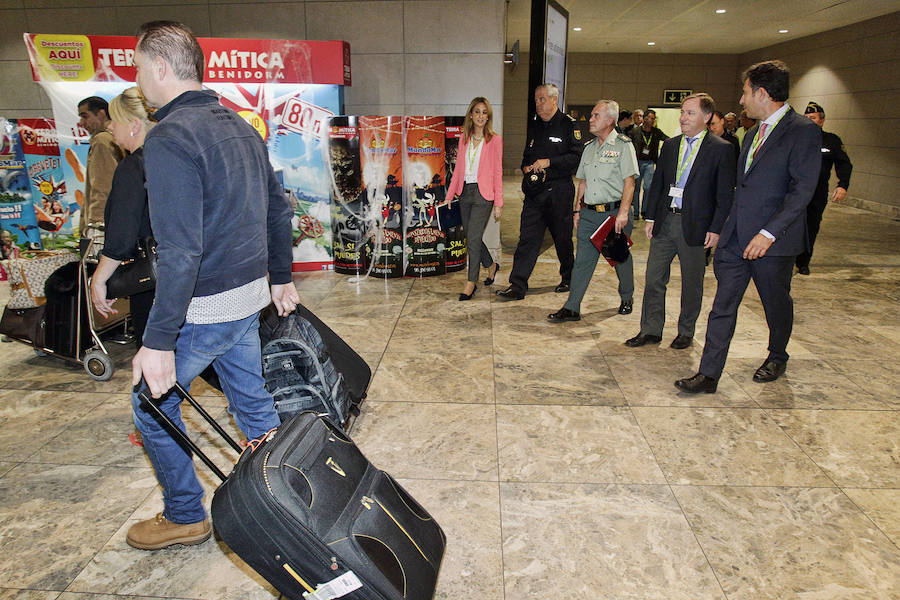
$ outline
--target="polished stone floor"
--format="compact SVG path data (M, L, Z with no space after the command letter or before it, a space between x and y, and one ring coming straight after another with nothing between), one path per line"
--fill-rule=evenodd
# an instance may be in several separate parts
M626 600L899 599L900 591L900 223L855 209L832 205L827 213L810 276L793 279L796 317L787 375L773 384L754 384L751 374L765 356L766 328L761 306L752 287L745 300L719 393L695 397L678 394L672 381L696 372L715 279L707 273L705 305L694 347L680 351L668 349L677 316L679 276L674 270L663 345L629 350L621 342L637 333L648 242L636 234L636 312L620 317L614 272L601 264L587 294L584 321L552 326L544 318L565 301L552 290L558 279L552 248L541 257L526 301L501 304L482 285L470 303L456 301L464 279L459 273L435 279L350 282L347 277L328 273L300 274L295 281L306 304L343 336L371 363L375 377L352 436L375 463L395 475L442 525L450 538L436 597L442 600L533 600L559 598ZM220 541L150 553L132 549L123 542L127 526L160 510L162 498L144 453L130 444L128 348L116 348L117 373L109 383L92 382L81 369L38 356L22 344L0 344L0 600L163 598L223 600L274 599L278 595ZM509 200L502 228L505 247L498 284L505 284L519 218L515 200ZM233 458L191 411L185 410L203 445L226 467ZM194 391L226 422L224 398L199 384ZM204 473L203 482L212 492L216 481Z

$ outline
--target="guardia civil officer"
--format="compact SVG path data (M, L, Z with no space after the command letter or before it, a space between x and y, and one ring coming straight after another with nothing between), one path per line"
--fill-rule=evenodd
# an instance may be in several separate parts
M580 305L601 254L589 238L608 217L615 219L615 231L631 234L633 223L630 210L638 167L634 146L627 135L616 132L614 128L619 110L618 104L610 100L600 100L591 112L590 131L597 137L586 145L576 175L579 180L577 199L579 207L577 225L577 253L569 296L563 308L547 317L550 322L580 321ZM615 268L619 283L618 289L621 300L619 314L629 314L632 310L634 283L632 258L630 254L627 260L616 264Z
M807 207L807 224L809 239L809 249L796 257L796 264L799 275L810 275L809 267L814 245L828 200L828 190L832 167L835 171L838 181L832 196L833 201L839 202L845 198L849 185L852 168L851 162L843 147L840 137L833 133L822 131L822 145L821 149L822 165L816 190L810 203ZM809 102L805 110L805 116L822 128L825 120L824 110L817 102Z
M575 192L571 177L579 163L583 147L580 132L575 127L573 120L558 109L559 91L556 85L545 83L535 89L536 117L529 124L521 168L525 178L522 187L525 196L520 221L520 233L507 288L496 293L498 297L509 300L523 300L528 289L528 281L538 258L545 230L549 227L559 260L561 280L555 292L568 292L574 261L574 251L572 239L573 221L572 204Z

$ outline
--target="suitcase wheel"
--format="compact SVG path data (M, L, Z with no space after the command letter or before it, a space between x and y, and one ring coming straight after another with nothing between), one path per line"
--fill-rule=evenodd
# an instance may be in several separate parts
M88 374L94 379L98 381L105 381L110 379L113 374L113 366L110 357L99 349L93 349L86 353L84 359L84 367Z

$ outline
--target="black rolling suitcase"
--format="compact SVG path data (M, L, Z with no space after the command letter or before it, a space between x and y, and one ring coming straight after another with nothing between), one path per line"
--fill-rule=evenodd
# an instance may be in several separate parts
M337 425L311 412L299 413L244 452L227 478L180 429L176 428L144 393L141 400L167 423L176 438L201 458L223 481L212 497L212 522L221 538L246 562L290 600L432 600L446 544L445 534L433 518L388 474L374 467ZM239 447L224 431L179 385L175 388L235 449Z

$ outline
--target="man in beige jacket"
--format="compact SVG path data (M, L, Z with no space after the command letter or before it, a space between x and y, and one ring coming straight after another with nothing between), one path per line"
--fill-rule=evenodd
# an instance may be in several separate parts
M105 206L111 187L114 172L119 162L124 156L123 150L116 144L112 136L107 130L109 121L107 100L94 96L83 100L78 104L79 124L87 130L91 137L86 168L84 198L81 210L79 231L81 237L85 237L87 225L91 223L103 223Z

